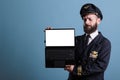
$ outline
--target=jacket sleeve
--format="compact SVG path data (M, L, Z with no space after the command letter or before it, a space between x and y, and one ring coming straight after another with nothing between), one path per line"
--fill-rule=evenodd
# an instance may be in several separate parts
M98 73L103 72L105 71L108 65L110 57L111 48L111 44L109 40L105 39L102 43L97 46L101 46L99 50L98 49L98 54L96 58L94 58L93 54L91 58L90 56L85 64L83 64L85 63L81 64L82 68L82 75L89 75Z

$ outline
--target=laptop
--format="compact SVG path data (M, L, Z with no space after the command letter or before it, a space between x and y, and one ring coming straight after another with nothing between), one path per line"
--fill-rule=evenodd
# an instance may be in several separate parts
M70 64L74 64L75 60L74 53L75 55L74 51L75 47L75 29L73 28L53 28L55 29L45 30L45 67L48 68L63 68L66 66L64 65Z

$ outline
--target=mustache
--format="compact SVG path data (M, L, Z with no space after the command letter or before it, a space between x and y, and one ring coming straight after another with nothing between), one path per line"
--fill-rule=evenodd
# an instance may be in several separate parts
M84 25L84 27L87 27L92 25L86 25L88 24Z
M84 28L91 27L93 26L90 25L84 25Z

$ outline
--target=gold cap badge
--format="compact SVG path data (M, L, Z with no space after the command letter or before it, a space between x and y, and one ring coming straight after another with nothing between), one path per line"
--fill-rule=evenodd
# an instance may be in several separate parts
M88 9L89 7L89 5L88 5L84 7L84 9Z

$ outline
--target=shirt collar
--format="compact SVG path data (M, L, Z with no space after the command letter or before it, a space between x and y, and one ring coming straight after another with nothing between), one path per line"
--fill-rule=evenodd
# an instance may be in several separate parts
M96 31L90 34L90 38L94 39L99 33L98 34L98 30L96 30ZM88 35L87 33L86 35Z

